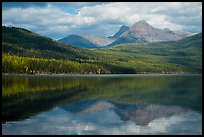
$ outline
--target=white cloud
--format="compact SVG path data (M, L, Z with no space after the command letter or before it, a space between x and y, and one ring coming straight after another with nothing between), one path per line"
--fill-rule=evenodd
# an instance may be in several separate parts
M41 32L41 34L48 35L54 33L61 33L65 35L67 33L71 30L73 29L77 29L84 26L87 26L94 23L95 21L93 17L90 17L86 16L82 17L80 14L74 15L67 13L63 13L63 12L56 9L53 9L50 7L46 8L23 8L14 8L7 10L3 12L3 25L9 25L26 28L36 32Z
M87 3L77 2L79 3L71 2L66 3L48 3L48 5L43 8L36 7L18 8L13 7L6 9L2 11L2 25L13 25L19 27L25 27L30 30L38 33L52 37L56 39L66 36L73 33L93 33L102 35L106 36L115 33L120 26L124 24L129 26L140 20L145 20L155 27L160 28L168 28L174 30L185 30L193 32L201 32L202 28L202 2L188 2L186 3L182 2L178 3L174 2L169 3L165 2L152 2L146 3L140 2L131 2L123 3L125 2L105 3L93 3L89 2ZM69 11L66 11L66 6Z

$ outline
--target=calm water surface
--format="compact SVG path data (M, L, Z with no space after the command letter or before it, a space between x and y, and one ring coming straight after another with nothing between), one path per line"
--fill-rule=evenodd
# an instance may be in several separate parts
M175 134L202 134L202 75L197 75L186 74L184 75L57 75L31 76L27 75L21 76L2 76L2 134L61 134L59 135L76 134Z

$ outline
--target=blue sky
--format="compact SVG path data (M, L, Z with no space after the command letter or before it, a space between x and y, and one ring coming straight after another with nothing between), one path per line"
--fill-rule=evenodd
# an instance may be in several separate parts
M88 33L101 35L106 36L112 35L117 32L121 25L126 25L131 26L136 22L140 20L145 20L154 27L159 28L168 28L174 31L187 31L195 33L198 33L202 31L202 2L134 2L68 2L2 2L2 25L11 26L22 27L34 32L38 33L42 35L50 37L54 39L59 39L67 36L71 34L75 34Z

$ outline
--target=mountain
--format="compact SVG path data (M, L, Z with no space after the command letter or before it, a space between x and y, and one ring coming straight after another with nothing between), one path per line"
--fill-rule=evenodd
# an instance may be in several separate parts
M130 28L123 32L117 40L107 46L111 46L124 43L137 43L152 42L169 41L175 41L191 35L191 33L187 32L174 32L168 29L169 28L161 29L155 28L147 23L145 20L144 20L137 22L130 27Z
M122 26L121 26L118 32L112 36L110 36L107 38L114 39L118 39L122 34L128 30L129 30L129 27L125 25L124 25Z
M81 36L77 35L71 35L67 37L59 40L59 41L63 43L72 45L84 48L97 48L97 46L93 43L87 39Z
M108 38L98 35L85 34L81 34L79 35L71 35L67 37L60 39L59 41L63 43L73 45L78 47L87 48L99 48L109 44L113 42L115 40L112 40Z

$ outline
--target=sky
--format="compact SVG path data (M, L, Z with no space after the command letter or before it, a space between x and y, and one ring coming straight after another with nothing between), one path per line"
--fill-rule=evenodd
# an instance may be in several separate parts
M194 33L198 33L202 32L202 2L2 2L2 25L8 26L12 26L24 28L39 34L50 37L57 40L68 36L72 34L80 34L87 33L105 36L113 35L119 30L120 26L125 25L130 26L137 22L141 20L145 20L151 25L156 28L168 28L174 31L188 31Z

